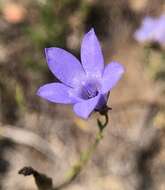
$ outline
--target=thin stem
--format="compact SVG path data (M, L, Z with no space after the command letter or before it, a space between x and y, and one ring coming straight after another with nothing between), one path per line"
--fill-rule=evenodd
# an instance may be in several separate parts
M101 140L102 140L103 136L103 131L106 126L107 126L108 122L108 114L106 113L102 115L105 117L105 122L103 123L98 119L97 121L99 130L97 134L96 135L94 143L84 152L80 155L80 159L71 169L68 173L68 174L64 182L58 186L53 188L53 190L58 190L62 189L72 183L75 178L79 175L82 170L91 158L97 147Z
M46 176L46 175L41 173L37 171L31 167L25 167L20 170L19 173L25 176L33 175L34 178L37 186L38 188L38 190L47 190L45 189L54 190L60 190L72 183L74 180L80 173L87 163L91 158L97 147L103 137L103 131L106 126L107 126L108 122L108 115L107 113L109 108L108 107L107 111L102 112L101 115L103 115L105 118L105 122L103 123L98 119L97 121L99 130L97 134L96 135L94 142L87 150L80 155L80 158L78 162L72 167L63 183L55 187L53 187L53 183L51 178Z

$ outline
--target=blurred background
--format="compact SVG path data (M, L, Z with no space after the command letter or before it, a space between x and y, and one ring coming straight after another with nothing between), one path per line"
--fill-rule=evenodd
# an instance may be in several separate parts
M80 44L84 33L94 27L102 46L105 62L109 63L112 59L121 63L127 68L124 76L117 86L112 90L108 104L113 109L109 113L110 122L104 133L104 138L90 161L75 181L64 189L72 190L165 190L165 101L164 97L165 91L165 55L164 47L158 47L151 44L140 44L133 37L135 32L140 26L141 22L146 15L157 17L165 12L165 0L61 0L0 0L0 190L37 190L33 177L26 177L18 175L18 170L25 166L31 166L37 170L53 178L53 182L56 186L62 182L66 173L79 157L80 153L90 145L93 141L97 130L96 125L97 114L93 114L88 121L81 120L75 116L70 106L59 105L50 103L36 96L37 89L42 85L56 80L48 69L45 59L44 48L54 46L66 49L79 57Z

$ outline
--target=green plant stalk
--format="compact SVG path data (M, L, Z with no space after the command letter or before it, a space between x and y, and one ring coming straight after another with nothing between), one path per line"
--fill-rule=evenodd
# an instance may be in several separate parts
M99 130L97 134L96 135L94 142L89 148L80 155L80 160L72 167L68 173L66 178L63 183L58 186L53 188L53 190L58 190L62 189L72 183L75 178L79 175L82 170L86 165L91 158L97 147L100 142L103 138L103 131L106 126L107 126L108 122L108 117L106 113L105 116L104 114L106 120L104 124L102 124L98 119L98 126Z
M38 190L60 190L69 185L73 182L75 178L79 175L82 170L86 165L91 158L101 140L102 140L103 136L103 131L106 126L107 126L108 122L108 110L111 109L107 107L106 109L99 113L105 117L105 121L103 124L98 118L97 122L99 131L98 132L96 135L94 142L89 148L80 155L80 159L78 161L69 171L63 183L55 187L53 187L53 183L52 178L49 177L44 174L41 173L31 167L27 166L23 167L18 173L25 176L33 175L34 178L37 186Z

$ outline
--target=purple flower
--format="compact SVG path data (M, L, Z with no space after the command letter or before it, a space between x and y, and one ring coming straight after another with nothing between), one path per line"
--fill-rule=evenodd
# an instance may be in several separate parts
M165 45L165 15L161 15L161 16L157 18L149 17L145 17L140 28L136 31L134 35L135 39L141 43L150 42L156 42L160 44L161 45Z
M82 66L78 59L68 52L63 49L54 47L45 49L46 57L48 66L51 71L62 83L56 82L50 83L40 87L37 94L43 98L55 103L69 104L73 104L73 109L76 114L82 118L87 119L93 110L99 110L106 106L108 96L108 92L113 88L121 77L124 71L124 69L122 65L116 62L112 62L104 68L104 61L100 45L96 35L93 28L87 33L86 33L82 41L81 48L81 58Z

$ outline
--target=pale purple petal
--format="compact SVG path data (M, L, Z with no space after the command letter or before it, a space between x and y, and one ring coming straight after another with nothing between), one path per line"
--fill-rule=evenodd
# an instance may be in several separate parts
M120 64L116 62L112 62L106 66L103 74L102 83L102 93L106 93L113 88L120 79L122 75L124 72L124 67Z
M136 40L143 43L146 42L157 42L161 45L164 45L165 43L165 16L164 14L159 17L145 17L140 28L135 32L134 36Z
M84 100L74 105L74 111L78 116L82 118L87 119L91 113L95 108L97 105L100 98L100 95L99 95L95 97L87 100Z
M149 17L145 17L140 28L135 32L134 36L136 40L143 43L144 42L153 40L154 33L157 25L157 19L155 18Z
M158 23L156 28L155 29L154 41L155 41L161 44L161 45L165 45L165 15L161 15L163 16L159 16L161 17L157 19L159 20L157 21Z
M71 88L64 85L65 84L59 83L51 83L41 86L37 92L37 95L45 99L55 103L59 103L68 104L73 103L69 93Z
M82 64L84 69L87 74L88 75L92 75L96 77L100 77L102 74L104 66L104 62L102 53L100 45L96 35L94 31L94 29L91 29L84 37L82 41L81 48L81 58Z
M47 48L45 49L46 57L49 68L56 77L62 82L69 86L73 87L77 85L85 75L83 68L78 59L68 52L60 48Z

